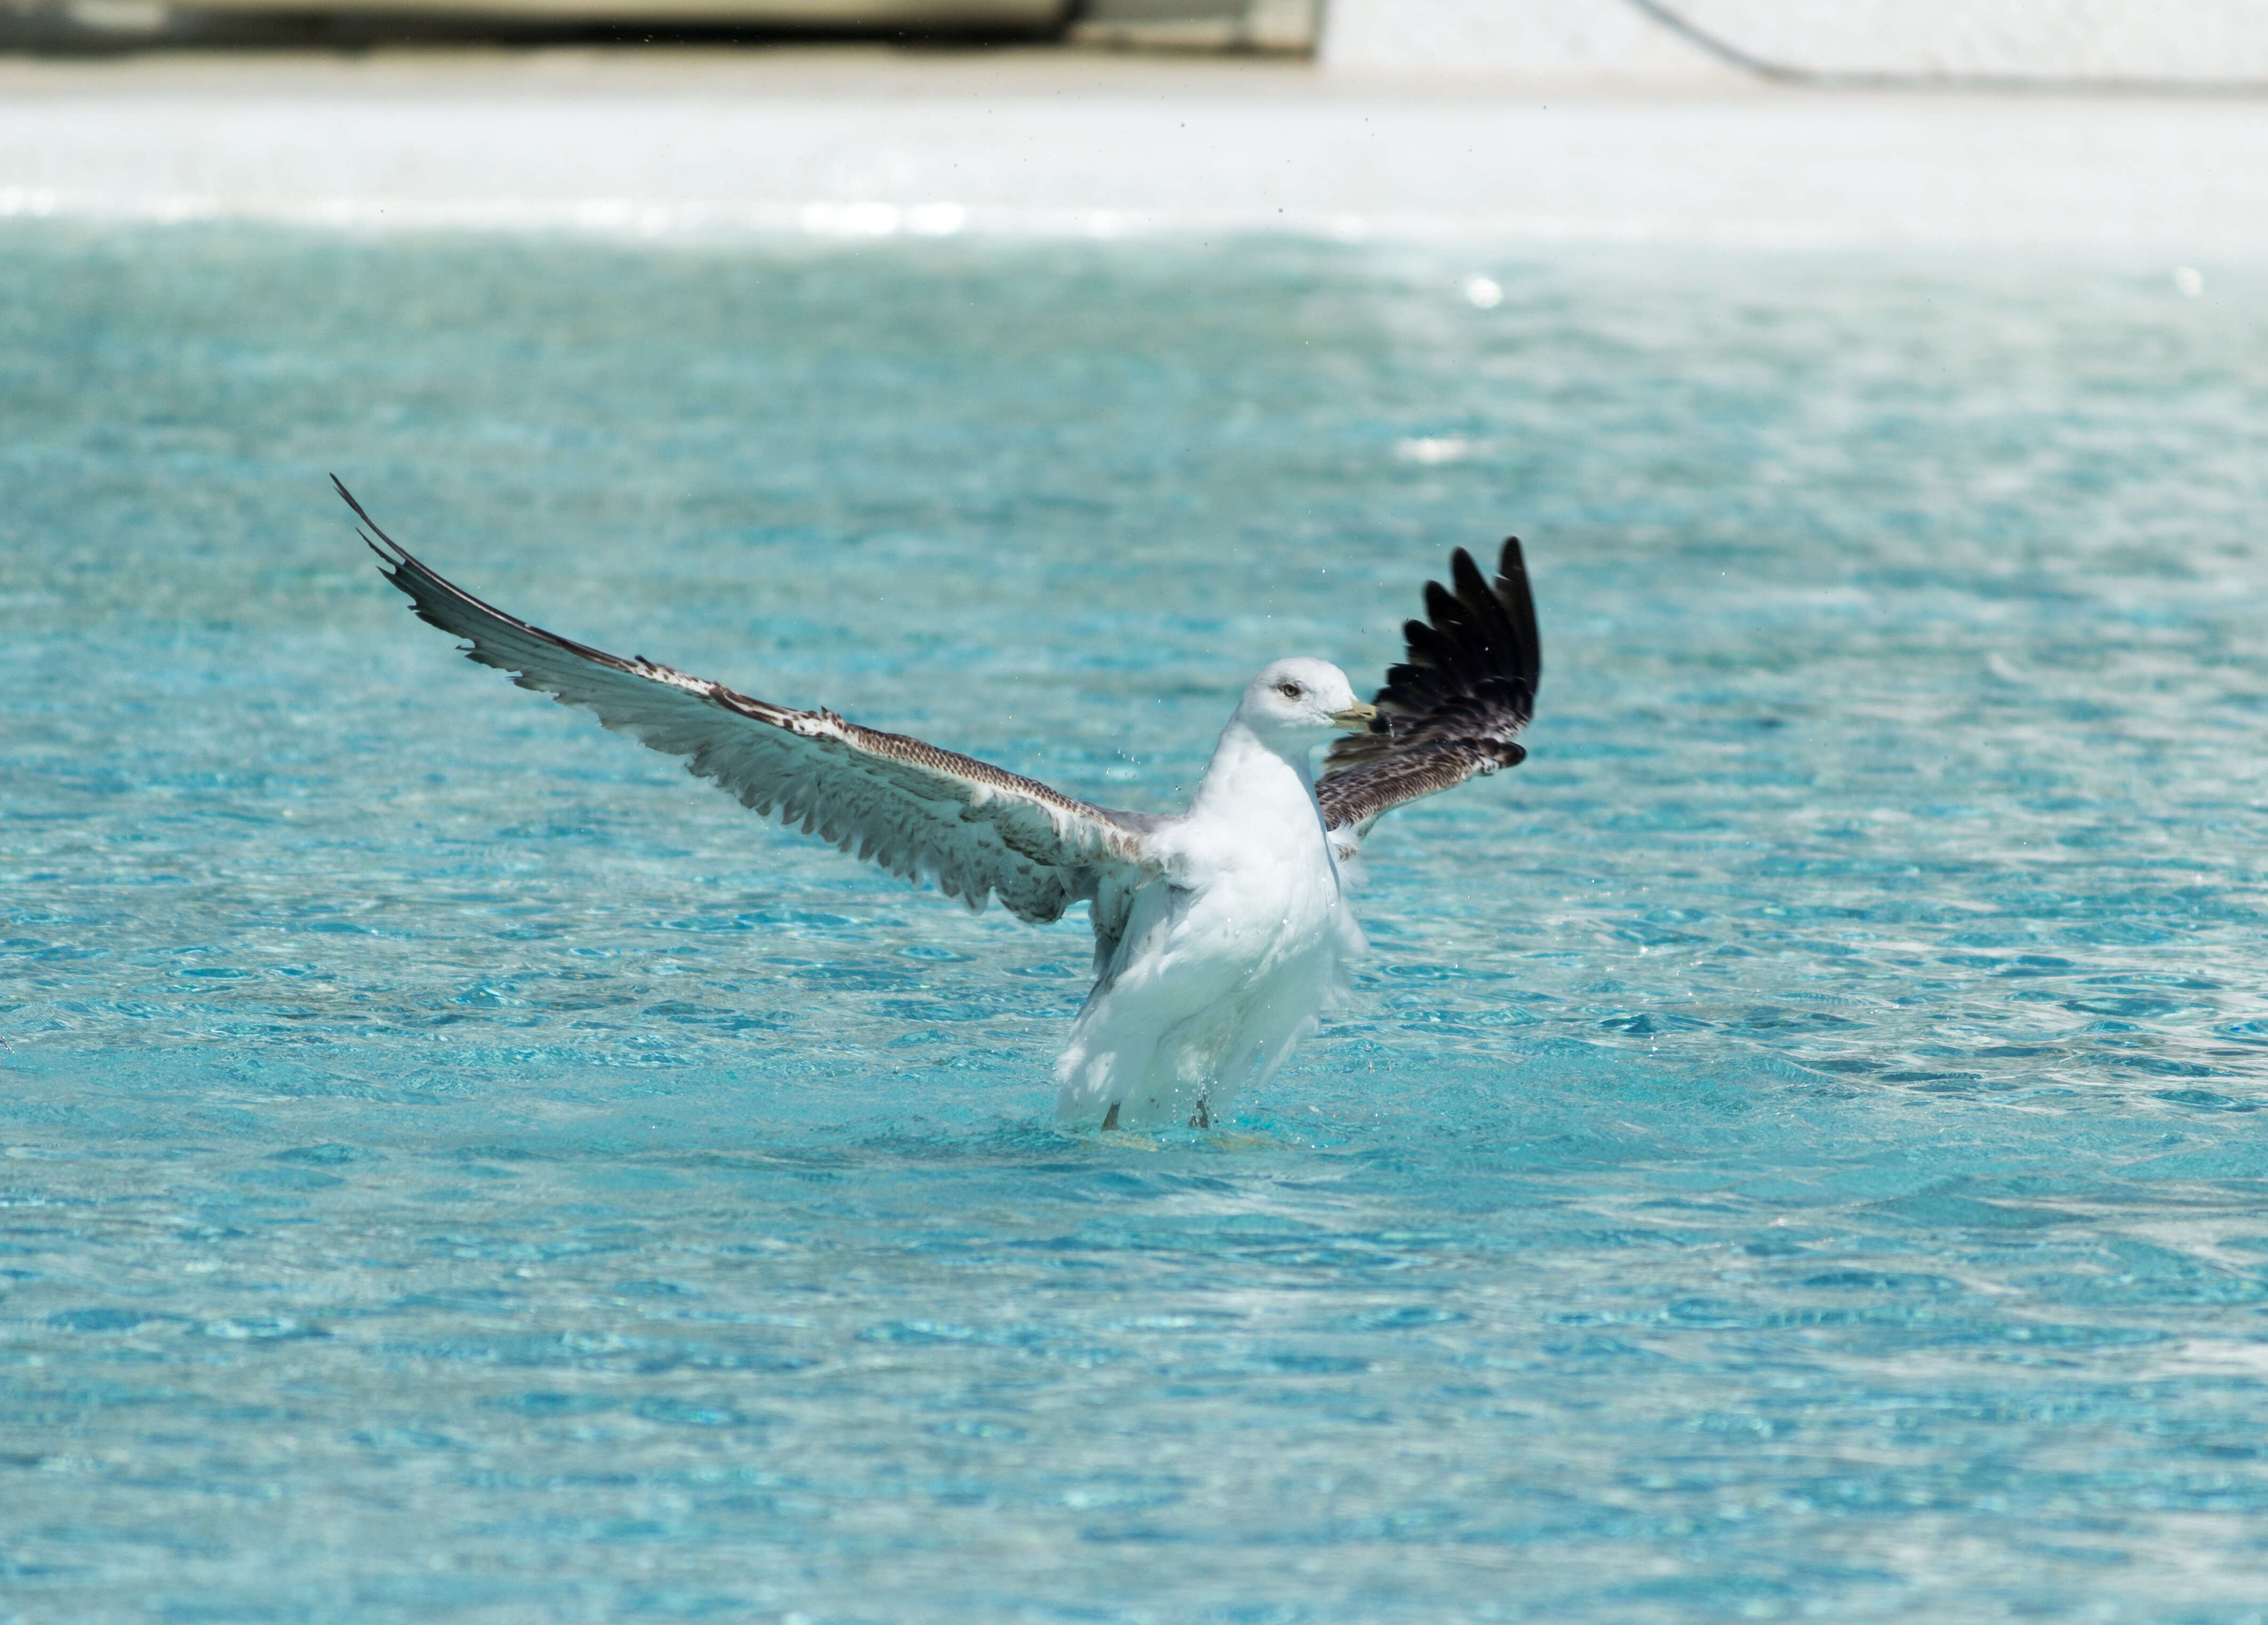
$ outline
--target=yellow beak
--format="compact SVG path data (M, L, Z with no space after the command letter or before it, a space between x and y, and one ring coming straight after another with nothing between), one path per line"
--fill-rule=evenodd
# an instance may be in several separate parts
M1366 703L1359 703L1352 706L1332 714L1331 721L1339 728L1350 731L1366 731L1380 715L1376 705Z

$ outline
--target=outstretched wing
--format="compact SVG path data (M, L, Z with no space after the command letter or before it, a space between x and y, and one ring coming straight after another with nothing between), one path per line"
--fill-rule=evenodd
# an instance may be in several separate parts
M1453 553L1451 588L1429 580L1424 592L1427 620L1406 622L1407 659L1392 668L1374 702L1381 714L1369 732L1343 737L1332 746L1317 786L1318 798L1336 846L1348 856L1376 818L1393 808L1521 762L1527 752L1513 739L1531 718L1542 666L1534 608L1520 543L1506 539L1494 582L1486 580L1464 549Z
M334 476L341 495L372 533L363 536L423 620L466 639L468 658L512 674L517 684L594 711L604 726L684 759L688 771L727 790L751 809L804 829L906 878L929 878L978 911L993 893L1020 920L1051 922L1079 899L1094 904L1096 930L1108 938L1144 869L1134 824L1033 780L910 737L862 728L826 711L791 710L642 659L626 660L550 633L506 614L456 587L392 542Z

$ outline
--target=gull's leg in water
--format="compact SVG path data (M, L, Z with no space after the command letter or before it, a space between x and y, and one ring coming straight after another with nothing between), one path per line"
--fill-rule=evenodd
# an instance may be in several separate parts
M1119 1116L1119 1104L1114 1101L1108 1110L1100 1128L1105 1132L1114 1130L1117 1127Z
M1192 1128L1210 1129L1212 1126L1208 1103L1204 1096L1200 1095L1189 1125Z

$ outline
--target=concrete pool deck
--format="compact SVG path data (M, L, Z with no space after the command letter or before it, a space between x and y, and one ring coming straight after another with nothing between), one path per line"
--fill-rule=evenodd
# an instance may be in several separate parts
M2050 248L2117 254L2170 267L2268 255L2268 102L2231 97L1821 91L1745 82L1658 90L1565 82L1363 78L1290 60L1162 57L1035 48L954 52L840 48L394 50L362 55L153 55L106 61L0 61L0 216L133 221L249 219L361 228L578 229L652 238L777 231L850 236L974 233L1084 236L1285 231L1348 239L1823 250Z

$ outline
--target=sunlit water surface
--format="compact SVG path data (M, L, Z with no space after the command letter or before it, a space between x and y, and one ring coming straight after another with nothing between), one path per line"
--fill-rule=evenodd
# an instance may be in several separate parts
M106 236L18 225L0 243L0 701L7 720L0 880L0 1620L1676 1621L1723 1618L2241 1621L2268 1613L2268 999L2263 993L2268 786L2268 283L2218 270L2188 299L2157 265L1423 254L1292 245L738 247L637 252L567 240L368 240L188 228ZM1363 906L1374 950L1349 1008L1217 1136L1064 1138L1050 1126L1049 1062L1083 989L1086 929L976 916L762 824L655 757L459 660L379 582L323 481L336 469L403 541L495 599L570 634L976 751L1106 802L1172 807L1249 671L1281 653L1322 654L1372 682L1447 550L1519 531L1534 559L1548 661L1529 765L1394 817L1373 838Z

